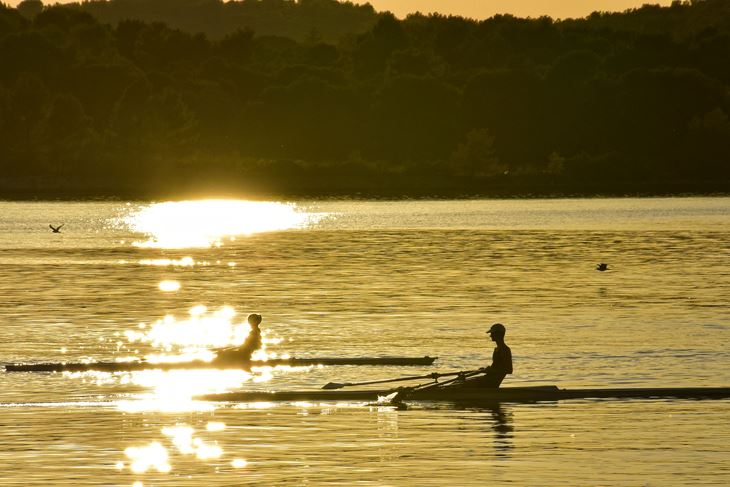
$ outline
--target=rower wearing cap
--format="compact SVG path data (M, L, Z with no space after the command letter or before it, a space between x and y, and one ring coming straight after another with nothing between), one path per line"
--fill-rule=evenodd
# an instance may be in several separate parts
M504 340L506 329L501 323L494 323L487 332L491 339L497 345L492 354L492 364L484 369L485 375L472 380L480 386L498 388L507 374L512 374L513 370L511 349L506 344Z
M251 329L243 344L236 347L230 347L218 350L217 351L216 361L223 362L250 362L252 354L262 346L262 338L259 326L262 321L262 315L253 313L248 315L247 321Z

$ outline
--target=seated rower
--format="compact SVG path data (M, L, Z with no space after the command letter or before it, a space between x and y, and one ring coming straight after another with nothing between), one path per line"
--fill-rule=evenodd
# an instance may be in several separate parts
M251 329L247 337L242 345L236 347L232 347L216 350L217 355L215 361L220 362L250 362L252 353L261 348L262 344L261 330L258 329L263 317L259 314L250 314L247 319Z
M476 378L467 380L467 384L470 386L493 388L498 388L507 374L512 374L513 370L511 349L506 344L504 340L506 329L503 324L497 323L490 327L487 333L490 337L497 345L492 354L492 364L482 370L485 374Z

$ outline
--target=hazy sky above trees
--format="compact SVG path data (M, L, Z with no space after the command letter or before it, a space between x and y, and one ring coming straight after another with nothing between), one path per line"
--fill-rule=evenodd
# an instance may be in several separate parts
M423 13L437 12L445 14L452 14L475 18L487 18L497 14L503 14L507 13L520 17L536 17L547 15L555 18L578 17L584 17L594 11L621 11L631 8L637 8L644 4L657 4L665 6L670 4L672 0L351 0L358 4L370 3L378 11L388 10L401 17L413 12L419 11ZM44 4L67 3L72 0L44 0ZM15 6L22 0L4 0L4 3Z
M545 15L557 18L574 17L584 17L595 11L621 11L631 8L637 8L644 4L654 4L667 5L671 4L671 0L501 0L364 0L354 0L354 3L369 3L374 6L376 10L389 10L398 16L404 16L411 12L420 11L424 13L435 12L458 15L475 18L487 18L497 14L510 14L520 17L537 17Z

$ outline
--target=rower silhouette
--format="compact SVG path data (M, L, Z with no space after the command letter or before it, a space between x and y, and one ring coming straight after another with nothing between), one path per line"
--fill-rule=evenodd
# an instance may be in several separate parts
M602 272L609 270L608 268L608 264L604 263L600 263L596 266L596 270Z
M512 357L511 350L506 344L504 340L506 329L501 323L494 323L486 333L490 335L490 339L496 343L492 356L492 361L491 365L483 369L484 375L466 381L465 385L490 388L498 388L506 376L513 373Z
M60 230L64 225L65 224L61 224L60 226L54 227L53 225L49 225L52 231L52 233L61 233Z
M260 349L262 345L262 338L259 326L263 317L259 314L250 314L247 319L251 329L246 339L242 345L234 347L229 347L217 350L216 362L230 363L251 362L251 356L255 351Z

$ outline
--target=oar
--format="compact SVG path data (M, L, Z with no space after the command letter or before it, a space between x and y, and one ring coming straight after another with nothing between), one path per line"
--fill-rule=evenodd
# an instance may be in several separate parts
M346 382L342 383L331 382L324 385L321 389L338 389L351 386L355 386L375 384L392 382L413 380L429 378L436 379L440 377L458 375L463 373L462 372L436 373L420 376L412 376L390 379L353 383Z
M459 372L457 377L441 383L427 384L418 385L410 388L407 388L408 392L428 390L433 388L442 387L451 384L455 382L460 381L472 376L485 373L486 369L478 369L476 370Z

